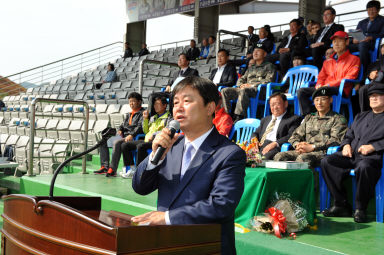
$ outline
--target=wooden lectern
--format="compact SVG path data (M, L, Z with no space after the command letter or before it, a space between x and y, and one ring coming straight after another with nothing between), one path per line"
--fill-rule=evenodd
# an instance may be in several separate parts
M101 211L101 197L54 197L54 201L49 200L48 197L37 197L25 195L10 195L3 197L4 205L2 237L2 254L63 254L67 255L76 254L181 254L219 254L221 247L221 226L217 224L186 225L136 226L129 221L132 216L122 213L111 211Z

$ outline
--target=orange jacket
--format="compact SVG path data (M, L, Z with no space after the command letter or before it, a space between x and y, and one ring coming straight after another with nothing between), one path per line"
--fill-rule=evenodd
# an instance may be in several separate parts
M347 50L337 59L334 58L336 53L335 53L328 59L324 61L323 66L318 76L318 80L317 81L316 86L324 86L328 85L332 87L339 87L342 79L357 79L359 73L360 65L360 61L359 57L353 55ZM351 93L352 89L352 84L347 82L344 86L344 96L348 98Z
M219 110L215 112L215 118L213 119L213 123L218 131L221 135L228 136L230 132L233 125L233 121L229 114L226 113L223 107Z

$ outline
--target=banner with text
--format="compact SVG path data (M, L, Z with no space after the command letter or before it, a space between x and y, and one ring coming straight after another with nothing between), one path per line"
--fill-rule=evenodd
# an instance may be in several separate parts
M153 18L179 13L194 11L195 7L195 0L126 0L126 10L128 18L128 23L136 22ZM236 0L200 0L199 4L201 8L209 7L223 3L232 2Z

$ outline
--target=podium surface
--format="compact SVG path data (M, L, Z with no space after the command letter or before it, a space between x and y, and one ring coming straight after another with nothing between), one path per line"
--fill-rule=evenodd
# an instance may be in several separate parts
M132 216L119 212L101 210L101 197L54 197L53 201L46 197L37 197L25 195L11 195L3 197L4 203L2 238L2 254L184 254L220 254L221 244L221 226L218 224L138 226L129 221Z

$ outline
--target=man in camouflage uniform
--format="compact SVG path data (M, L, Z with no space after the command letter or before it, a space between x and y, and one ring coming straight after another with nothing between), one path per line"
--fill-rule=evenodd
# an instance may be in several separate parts
M331 111L332 95L332 90L327 87L321 87L314 92L312 96L317 112L318 113L308 114L300 125L293 133L288 142L294 147L295 151L280 152L274 156L274 160L279 161L289 161L308 162L310 168L314 168L319 165L321 160L325 155L328 147L339 145L345 134L347 129L347 122L344 116Z
M264 44L257 44L253 52L253 59L255 60L255 64L249 67L245 74L237 81L237 87L230 87L226 88L221 91L223 100L223 104L226 111L230 114L231 104L230 100L237 100L236 107L234 111L234 120L236 121L241 119L245 117L248 106L249 105L250 97L256 97L258 88L258 85L267 83L272 82L276 71L275 66L271 63L265 62L265 58L267 54ZM265 99L265 87L260 92L260 97Z

